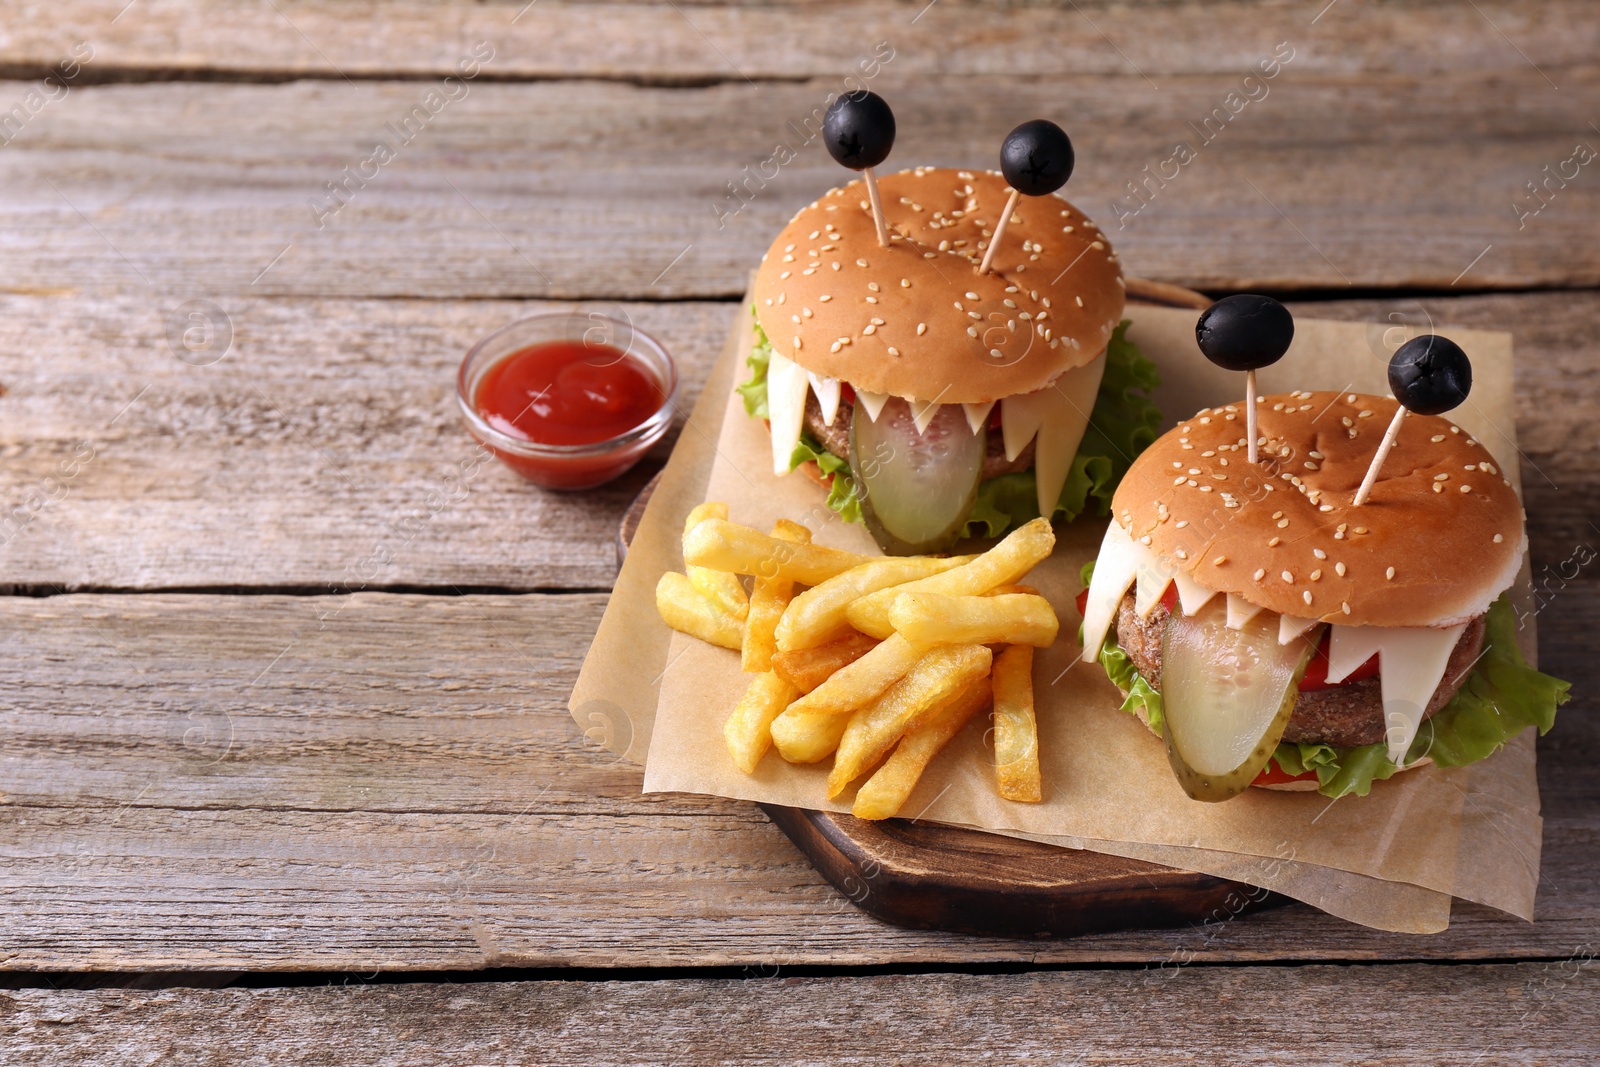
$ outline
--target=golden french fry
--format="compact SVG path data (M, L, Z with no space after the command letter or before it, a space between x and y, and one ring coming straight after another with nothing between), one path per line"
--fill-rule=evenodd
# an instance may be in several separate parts
M777 642L779 650L788 651L819 646L836 639L849 629L847 610L856 600L874 592L944 572L974 560L974 555L948 558L910 557L872 560L827 580L796 596L777 627Z
M834 753L849 722L849 715L807 714L791 715L786 711L771 722L770 729L771 740L782 758L791 763L815 763Z
M817 647L778 652L771 658L771 669L787 679L803 693L809 693L838 671L859 659L879 644L879 640L849 629L844 637Z
M686 575L668 571L660 577L656 590L656 604L661 618L671 627L720 647L741 650L744 624L695 588Z
M889 818L897 814L910 795L928 764L937 754L990 700L991 687L989 678L979 677L920 726L905 735L890 756L858 790L852 808L852 814L859 818L874 820Z
M997 792L1003 799L1026 802L1038 802L1042 799L1040 766L1032 681L1033 647L1019 644L1008 647L994 659L992 674L994 706L994 737Z
M700 523L685 535L683 546L686 564L764 578L783 577L804 585L816 585L867 561L867 557L823 546L788 542L724 520L710 519Z
M955 596L984 594L997 587L1014 583L1050 554L1055 544L1055 536L1048 522L1041 518L1030 521L1013 531L991 549L966 564L904 585L881 590L856 601L848 610L847 617L853 627L872 636L886 638L893 629L888 614L894 598L905 593L935 593ZM712 523L703 523L696 532L705 530Z
M724 726L724 736L731 757L740 770L751 775L771 744L771 723L798 694L794 686L772 672L766 672L754 678Z
M685 572L692 585L729 614L738 619L746 618L748 606L747 596L738 576L725 571L688 565ZM693 508L686 519L684 529L685 535L701 522L710 519L727 520L729 506L720 502L705 502Z
M756 578L749 602L741 658L742 669L747 672L762 673L770 670L772 656L776 649L774 632L792 597L794 582L787 577ZM803 525L780 519L773 529L773 537L794 543L809 543L812 532ZM733 578L736 584L738 579L725 572L711 572Z
M858 659L839 670L809 693L794 702L789 710L797 715L810 714L846 715L872 701L907 674L925 653L900 635L894 633Z
M1004 644L1049 647L1056 638L1060 624L1052 607L1044 597L1032 594L1014 594L967 596L904 592L895 597L888 617L895 630L920 648L940 644Z
M1013 594L1023 594L1042 595L1039 589L1030 585L1022 584L1012 584L996 587L983 595L991 596Z
M982 645L939 646L926 654L900 679L875 700L852 715L840 741L827 784L829 798L837 797L854 780L876 763L898 740L989 670L992 660L991 651Z

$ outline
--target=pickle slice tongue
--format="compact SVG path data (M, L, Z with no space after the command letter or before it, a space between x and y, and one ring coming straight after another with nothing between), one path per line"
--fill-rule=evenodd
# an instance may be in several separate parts
M1228 628L1226 607L1216 598L1192 618L1173 611L1165 625L1162 641L1161 692L1165 724L1164 733L1170 764L1187 794L1198 801L1223 801L1246 789L1272 757L1292 713L1298 685L1320 637L1320 625L1285 645L1279 645L1277 615L1261 611L1240 629Z
M943 405L920 433L908 402L892 397L873 420L859 403L855 405L850 439L850 465L862 495L863 519L882 549L889 554L919 554L946 549L959 538L976 496L987 448L986 435L973 432L960 405Z

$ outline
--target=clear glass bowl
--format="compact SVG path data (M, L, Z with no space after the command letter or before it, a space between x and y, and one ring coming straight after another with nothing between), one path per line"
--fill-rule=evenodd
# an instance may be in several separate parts
M517 320L480 341L466 354L458 374L458 403L470 435L511 469L532 483L552 489L581 490L607 483L631 469L671 426L678 387L677 369L671 356L657 340L620 318L577 309L569 312L545 312ZM575 445L543 444L510 436L489 424L476 409L475 396L485 374L501 360L531 346L562 340L609 346L623 353L655 379L665 400L643 423L606 441Z

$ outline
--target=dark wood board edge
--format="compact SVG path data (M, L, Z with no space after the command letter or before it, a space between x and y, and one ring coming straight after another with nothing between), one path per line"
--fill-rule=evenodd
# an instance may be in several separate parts
M1179 926L1292 903L1291 899L1244 884L1162 865L915 820L866 821L845 814L767 804L757 805L844 897L870 915L897 926L1012 938L1050 938L1118 930ZM1204 309L1211 301L1201 293L1169 285L1128 278L1128 292L1131 302ZM641 491L618 525L617 554L621 564L660 476L656 476Z

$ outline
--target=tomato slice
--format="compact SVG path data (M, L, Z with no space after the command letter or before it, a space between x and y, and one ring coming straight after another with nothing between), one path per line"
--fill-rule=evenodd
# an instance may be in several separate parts
M1316 781L1317 777L1314 771L1307 771L1298 775L1290 775L1279 766L1274 759L1263 769L1251 783L1252 787L1287 783L1298 781Z

